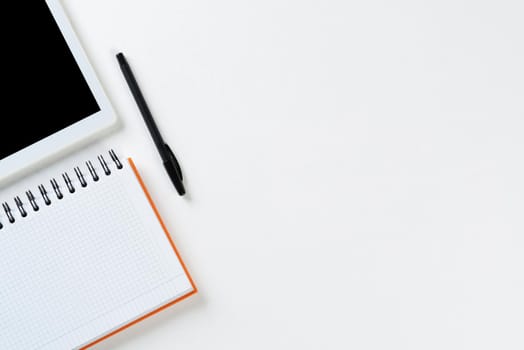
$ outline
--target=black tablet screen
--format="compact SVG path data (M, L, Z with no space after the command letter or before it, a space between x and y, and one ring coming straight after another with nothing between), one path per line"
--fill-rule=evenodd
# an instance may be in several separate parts
M0 128L2 132L0 139L0 160L99 111L99 107L60 31L45 1L11 1L7 7L15 7L10 11L3 11L4 14L12 14L17 17L16 22L25 28L18 28L12 25L13 21L3 21L2 27L2 80L4 94L2 98L3 107Z

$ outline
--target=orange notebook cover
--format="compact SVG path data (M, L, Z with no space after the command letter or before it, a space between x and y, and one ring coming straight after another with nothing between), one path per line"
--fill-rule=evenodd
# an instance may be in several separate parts
M196 293L196 287L132 159L121 162L114 151L83 160L67 159L30 177L16 187L0 193L0 258L4 263L0 264L1 293L3 306L0 315L0 349L88 349Z

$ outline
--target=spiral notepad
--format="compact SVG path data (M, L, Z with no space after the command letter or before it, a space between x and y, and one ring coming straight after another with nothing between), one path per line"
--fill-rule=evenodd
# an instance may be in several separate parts
M38 179L10 198L1 198L0 223L0 349L67 349L88 347L118 332L193 293L196 289L132 161L122 161L113 150L86 160L69 169L64 169L49 179Z

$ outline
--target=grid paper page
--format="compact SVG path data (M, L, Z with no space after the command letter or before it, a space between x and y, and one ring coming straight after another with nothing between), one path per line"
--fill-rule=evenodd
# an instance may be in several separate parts
M0 349L67 349L78 348L191 291L192 286L168 240L129 164L123 161L124 168L120 171L113 167L111 175L105 176L100 165L96 169L101 179L96 183L86 173L87 187L82 189L76 176L71 176L76 192L70 195L64 183L60 182L64 198L59 201L49 185L47 189L53 204L46 206L36 187L31 189L40 208L39 212L32 212L29 200L23 195L24 207L28 209L28 217L22 218L15 207L11 208L17 220L11 225L5 216L0 217L4 227L0 231ZM48 180L43 178L41 183L48 184Z

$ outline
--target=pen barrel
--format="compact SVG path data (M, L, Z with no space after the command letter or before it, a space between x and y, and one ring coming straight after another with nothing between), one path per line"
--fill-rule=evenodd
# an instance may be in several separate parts
M117 57L121 70L139 110L156 146L161 153L162 157L164 161L164 156L162 152L162 148L164 143L162 137L147 103L129 64L122 53L118 53Z
M162 137L158 128L155 122L152 114L139 88L137 86L135 92L136 96L140 96L140 98L136 100L138 108L141 112L144 121L158 150L161 151L164 143Z

